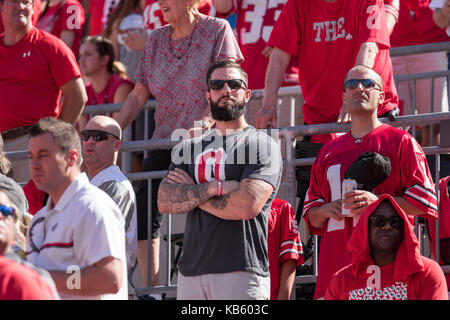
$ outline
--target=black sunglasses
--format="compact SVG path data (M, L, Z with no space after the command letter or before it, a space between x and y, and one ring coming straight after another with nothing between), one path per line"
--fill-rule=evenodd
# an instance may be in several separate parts
M382 90L381 87L375 80L371 79L348 79L344 84L344 88L347 89L354 89L358 87L359 83L363 83L362 84L365 89L367 89L375 88L381 91ZM378 88L375 87L378 86Z
M82 141L88 141L90 138L91 137L97 142L105 140L107 140L109 135L110 136L111 136L118 140L120 140L120 138L113 134L105 131L99 130L82 130L80 136Z
M397 229L401 229L403 226L403 219L398 216L395 216L388 218L378 215L372 215L371 217L370 215L370 220L373 225L379 228L385 227L386 223L388 223L393 228Z
M223 88L226 82L231 91L232 90L236 90L241 88L244 87L244 89L247 89L247 84L241 79L231 79L229 80L210 80L209 83L209 88L215 90L219 90Z
M11 207L4 205L0 205L0 212L4 217L8 217L10 216L15 217L15 209Z

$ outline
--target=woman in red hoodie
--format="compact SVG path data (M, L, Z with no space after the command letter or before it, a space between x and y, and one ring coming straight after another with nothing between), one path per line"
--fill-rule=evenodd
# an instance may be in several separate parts
M382 194L361 216L347 246L352 256L352 263L334 274L325 296L326 300L449 300L445 278L441 268L435 261L420 255L418 242L412 227L406 215L391 196Z

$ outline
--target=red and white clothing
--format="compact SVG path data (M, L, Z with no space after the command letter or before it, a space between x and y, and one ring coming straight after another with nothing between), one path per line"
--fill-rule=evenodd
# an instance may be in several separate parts
M390 38L390 42L392 47L406 46L448 41L449 39L444 29L439 28L434 22L433 17L433 10L429 8L430 0L400 0L400 6L398 16L398 21L394 29ZM394 2L399 0L384 0L385 5L389 6Z
M439 187L440 191L439 215L439 237L441 240L446 239L446 242L441 241L440 246L440 263L444 265L447 264L443 261L442 256L450 257L450 200L448 188L450 180L450 176L441 179ZM430 244L430 248L431 252L434 257L436 256L436 220L432 219L427 219L429 234L431 239ZM448 272L446 276L448 291L450 291L450 275Z
M125 232L124 221L121 211L108 195L90 183L85 173L82 173L68 186L54 207L50 197L45 207L34 215L27 233L27 260L37 266L49 270L58 270L73 273L79 268L79 270L92 265L107 257L113 257L122 261L122 288L115 294L109 294L94 296L82 296L60 293L61 299L91 300L128 299L127 284L127 268L125 248Z
M223 14L216 14L220 17L233 13L237 14L236 29L238 42L244 56L245 60L242 64L242 68L245 70L249 77L249 88L253 90L256 89L263 89L265 85L265 75L269 59L263 56L262 52L266 46L274 25L282 10L287 0L279 0L275 1L269 0L233 0L233 6L230 12ZM283 86L291 86L298 85L298 70L296 66L296 60L293 59L287 69L284 78Z
M278 295L281 266L284 262L291 259L297 262L297 267L304 263L302 243L295 214L292 206L287 201L275 198L272 203L269 214L268 225L268 249L269 261L270 283L270 300L276 300Z
M450 39L447 35L444 29L439 28L435 23L433 19L433 11L429 8L430 0L400 0L400 5L398 13L398 21L394 28L390 38L391 46L395 47L417 45L448 41ZM424 113L435 112L444 112L448 111L447 87L445 78L436 78L434 82L434 105L432 110L431 105L431 84L430 79L425 79L417 80L416 87L416 102L415 109L413 109L412 102L413 94L414 90L410 81L402 81L397 84L398 94L403 106L402 114ZM420 54L392 57L392 63L395 76L403 75L447 70L447 60L445 52L432 52ZM399 0L384 0L385 4L388 6Z
M418 241L414 233L413 226L409 221L408 217L391 196L383 194L378 201L369 206L361 216L357 225L347 245L348 250L351 255L351 263L333 275L325 296L326 300L448 300L447 288L442 270L435 261L421 256ZM403 239L396 253L395 261L382 267L374 264L369 243L369 218L382 201L389 201L395 209L397 213L404 221Z
M53 6L49 6L46 12L41 14L37 23L36 27L52 34L59 38L63 31L71 31L75 33L75 37L71 49L77 57L83 34L85 21L84 10L80 3L76 0L65 0L64 4L62 1Z
M105 25L109 17L120 2L117 0L90 0L89 3L88 13L89 17L89 35L97 35L102 33Z
M20 264L1 255L0 256L0 300L55 300L55 297L51 288L41 275L40 275L34 270L24 265Z
M379 49L373 68L380 74L383 81L385 96L385 101L378 109L379 116L397 107L398 100L394 82L391 61L389 55L389 37L386 25L383 0L338 0L334 2L330 2L311 0L288 0L276 23L269 39L268 46L276 47L298 58L299 80L305 102L302 108L305 122L309 124L329 123L337 120L342 104L342 95L345 74L353 67L362 42L374 42L378 44ZM330 140L331 136L326 137L314 138L312 142L324 143Z
M3 42L3 34L0 38L0 132L10 129L34 124L41 118L49 116L58 117L60 113L60 100L61 94L60 87L70 80L81 76L78 64L72 51L58 38L46 32L33 27L28 34L13 46L6 46Z
M341 186L344 173L363 152L376 152L381 155L389 158L391 165L391 173L382 183L375 187L373 193L377 195L386 193L395 196L402 196L410 203L423 211L425 217L437 218L437 199L435 193L435 187L429 171L425 155L419 145L414 138L403 130L382 124L360 139L354 139L350 132L328 143L322 147L312 167L310 184L305 201L303 214L310 232L321 236L318 270L318 276L315 295L316 299L323 296L333 273L346 265L350 262L350 255L345 251L345 246L357 222L358 217L350 217L340 221L329 218L322 229L314 228L309 221L309 210L313 207L341 199Z
M162 12L156 0L146 0L146 2L143 14L144 22L147 30L153 30L167 24L163 18ZM200 0L199 6L198 8L200 13L207 15L209 15L211 10L211 0Z

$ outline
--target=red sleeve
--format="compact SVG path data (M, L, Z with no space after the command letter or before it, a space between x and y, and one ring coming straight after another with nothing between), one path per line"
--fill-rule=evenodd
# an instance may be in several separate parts
M425 155L417 142L410 135L405 135L401 144L399 152L401 165L400 166L404 172L402 174L402 180L401 185L405 187L404 198L411 204L420 209L424 212L424 217L437 218L437 199L435 191L435 185L430 173Z
M75 31L75 33L81 33L83 29L85 21L84 9L79 2L75 0L76 1L70 1L66 2L64 6L61 10L59 14L58 23L58 31L61 32L65 30L71 31Z
M320 162L322 152L319 152L318 156L314 162L311 170L310 187L309 187L305 198L302 215L310 232L313 234L321 236L323 233L323 228L316 228L312 226L309 220L309 210L313 207L320 206L325 203L325 196L323 193L324 183L322 180L323 176L322 171L322 166Z
M296 0L288 0L274 26L267 45L271 47L276 47L294 56L298 55L301 43L301 14L305 12L300 9L300 1Z
M433 260L428 259L424 261L425 263L425 273L424 278L422 281L422 288L420 288L420 300L448 300L448 288L447 288L445 276L440 266Z
M386 14L390 14L391 15L398 21L400 6L399 0L384 0L384 5Z
M280 221L281 227L280 243L279 254L279 262L280 266L284 261L291 259L297 261L297 266L300 266L304 261L302 244L299 231L294 209L288 202L284 201L284 202L280 209L280 218L277 220Z
M390 47L389 36L386 23L385 12L384 5L382 0L366 0L364 5L361 7L360 18L359 30L358 37L358 41L360 45L365 42L374 42L378 44L380 49L386 49Z
M81 77L80 70L76 59L71 49L66 46L63 41L58 38L46 33L46 41L42 41L41 49L51 63L49 64L50 70L55 81L58 87L60 87L66 83L74 78Z

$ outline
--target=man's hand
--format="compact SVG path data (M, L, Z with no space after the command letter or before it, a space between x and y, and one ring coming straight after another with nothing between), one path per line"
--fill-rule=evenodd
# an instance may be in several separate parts
M269 59L272 51L272 47L267 46L262 50L262 54L265 58Z
M340 110L339 117L338 115L337 123L347 123L351 122L351 116L349 112L347 110L346 106L343 104Z
M167 179L167 183L170 184L175 184L173 183L182 184L196 184L196 183L192 177L185 171L179 168L175 168L175 170L169 172L166 177ZM225 195L233 191L238 190L240 186L240 182L238 181L233 180L229 180L227 181L223 181L222 194L223 195Z
M347 209L351 209L352 216L358 215L362 213L370 204L378 200L378 197L374 194L370 192L363 190L354 190L354 191L346 193L342 202L343 207Z
M258 111L255 116L256 119L255 126L257 129L276 128L277 116L277 107L275 103L274 105L270 106L264 106L260 109Z
M177 168L175 168L175 170L169 172L166 177L167 179L167 183L170 184L175 184L173 183L182 184L195 184L195 182L189 174L185 171L181 169Z
M309 221L312 226L316 228L323 228L327 220L331 218L339 221L345 218L341 212L341 199L340 199L318 206L313 207L308 211Z

